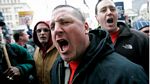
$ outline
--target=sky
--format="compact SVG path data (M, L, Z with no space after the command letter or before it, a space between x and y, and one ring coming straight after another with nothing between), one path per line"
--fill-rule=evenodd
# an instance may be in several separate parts
M30 7L31 7L31 11L32 9L34 13L32 24L33 25L37 24L35 23L41 20L45 21L49 21L50 19L52 9L56 6L60 4L65 4L65 0L36 0L36 3L35 0L26 0ZM94 16L95 5L97 1L98 0L86 0L87 3L89 7L88 9L85 5L84 6L82 0L67 0L67 4L80 8L81 8L82 11L88 12L90 13L89 24L92 26L90 27L94 27L95 25L95 22L94 23L94 24L92 24L93 22L93 19L95 19L95 14ZM125 10L127 9L131 9L132 5L131 4L132 0L114 0L114 2L118 1L122 1L124 2ZM94 21L97 21L95 20Z

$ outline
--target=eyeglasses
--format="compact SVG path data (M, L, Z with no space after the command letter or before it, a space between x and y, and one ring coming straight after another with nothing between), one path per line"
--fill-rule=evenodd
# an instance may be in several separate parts
M45 29L47 28L43 29L37 29L36 31L37 33L41 33L41 31L45 32L49 32L51 30L49 29Z

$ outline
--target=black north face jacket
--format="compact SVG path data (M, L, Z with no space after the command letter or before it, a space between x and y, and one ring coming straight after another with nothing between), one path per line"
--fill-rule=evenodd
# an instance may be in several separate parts
M117 23L120 29L120 32L118 37L114 45L116 46L114 46L116 50L116 52L117 52L122 55L124 56L131 61L142 66L144 69L148 77L149 73L149 40L148 36L147 36L143 33L139 31L133 29L129 29L123 22L119 22Z
M72 84L148 84L148 78L143 71L143 68L140 66L130 61L121 55L115 52L111 41L109 35L106 31L102 30L91 30L89 36L90 36L90 40L91 42L88 48L82 57L82 59L80 63L75 72L73 79ZM50 84L64 84L65 79L65 71L64 62L60 57L55 63L52 69L51 73L52 83Z

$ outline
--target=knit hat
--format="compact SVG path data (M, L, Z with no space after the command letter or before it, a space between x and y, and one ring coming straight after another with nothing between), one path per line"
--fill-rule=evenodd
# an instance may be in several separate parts
M148 27L150 25L150 21L146 21L142 20L143 21L138 20L138 21L133 22L133 26L136 30L140 30L145 27Z

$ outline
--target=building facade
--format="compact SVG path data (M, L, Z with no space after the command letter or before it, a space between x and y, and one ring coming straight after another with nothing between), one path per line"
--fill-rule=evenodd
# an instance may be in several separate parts
M28 10L30 10L30 6L24 1L26 0L0 0L0 13L1 11L4 17L4 21L10 28L14 28L19 25L19 16L18 12Z

